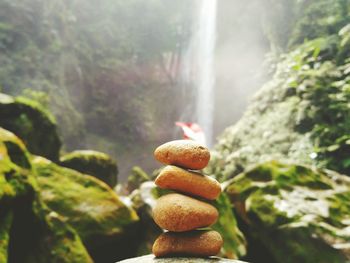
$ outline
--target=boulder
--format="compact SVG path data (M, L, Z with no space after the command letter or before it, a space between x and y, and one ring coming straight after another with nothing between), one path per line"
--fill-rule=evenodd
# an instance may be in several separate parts
M140 257L127 259L127 260L120 261L120 263L213 263L243 263L245 262L240 261L221 258L216 257L206 258L192 258L194 257L187 258L183 257L163 258L155 258L154 255L148 255Z
M45 157L53 161L58 161L61 144L60 138L59 138L55 121L51 114L44 110L39 104L34 101L20 97L16 98L0 93L0 126L12 132L22 139L27 148L31 153Z
M259 165L229 181L225 191L233 202L236 212L239 216L240 226L248 240L248 260L254 262L282 262L286 263L299 262L311 263L316 262L331 262L335 263L346 262L350 260L349 248L350 232L350 222L349 218L350 210L350 178L328 170L316 170L303 165L285 164L274 161L270 161Z
M129 208L122 202L114 191L104 183L92 176L82 174L74 170L59 166L48 160L41 157L36 157L31 161L36 171L38 185L40 189L40 196L47 206L65 218L66 223L73 227L77 232L93 258L95 262L109 262L135 255L136 247L138 243L137 235L139 230L138 225L138 217L133 209Z
M48 208L42 201L38 192L38 187L30 163L30 156L22 141L16 137L13 133L0 128L0 262L35 262L39 263L52 262L60 262L64 263L73 262L79 263L82 262L91 263L93 262L75 230L65 223L64 218Z
M73 169L82 173L91 175L99 179L107 184L112 188L116 186L117 182L117 176L118 172L117 163L108 155L104 153L96 151L88 150L80 150L78 151L74 151L65 155L60 158L60 164L65 167Z

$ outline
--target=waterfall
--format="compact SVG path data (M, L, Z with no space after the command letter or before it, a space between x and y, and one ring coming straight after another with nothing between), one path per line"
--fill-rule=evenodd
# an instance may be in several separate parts
M201 4L198 22L198 53L197 57L198 77L196 85L196 108L197 122L204 130L206 137L206 141L209 148L212 144L213 138L214 99L214 87L215 83L214 60L214 56L216 36L216 16L217 0L200 0Z
M184 58L183 72L184 84L188 90L190 88L194 90L193 94L195 107L192 111L196 114L192 118L201 126L205 133L207 146L211 147L213 140L214 96L215 79L214 64L214 57L216 37L216 26L217 0L197 0L196 16L194 21L193 36Z

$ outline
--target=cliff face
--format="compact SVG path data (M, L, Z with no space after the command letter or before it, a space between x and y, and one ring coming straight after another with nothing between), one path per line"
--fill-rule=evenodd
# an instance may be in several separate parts
M272 80L265 85L256 95L251 105L240 121L235 125L228 128L219 139L213 159L211 172L217 175L219 179L224 180L234 176L253 164L274 159L314 165L350 174L350 160L348 156L350 140L350 126L349 117L350 111L348 102L350 97L350 65L347 59L350 28L346 26L340 30L339 34L315 39L299 46L292 51L282 56L282 60L276 64L276 71Z
M349 179L346 175L350 175L350 109L349 105L350 97L350 31L348 11L349 1L306 1L298 7L304 9L295 13L295 24L289 27L290 41L282 48L283 54L276 57L270 56L270 62L272 75L270 80L257 92L244 116L234 125L226 129L219 139L212 156L211 163L207 171L221 181L237 216L238 226L247 240L247 254L244 259L254 262L346 262L349 258L346 244L348 239L347 232L347 200L350 192ZM270 30L277 37L276 28L270 26ZM317 168L326 168L345 174L341 175L335 172ZM272 38L271 44L278 44L277 38Z

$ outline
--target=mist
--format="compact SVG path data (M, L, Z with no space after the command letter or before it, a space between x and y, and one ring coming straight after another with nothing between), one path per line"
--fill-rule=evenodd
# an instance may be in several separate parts
M217 27L218 33L215 66L216 76L215 99L215 131L214 136L217 137L227 127L235 123L242 115L246 109L253 95L263 84L266 80L267 76L263 64L267 56L271 50L269 42L263 28L263 18L264 10L262 1L254 1L244 2L243 1L219 1L218 27Z
M1 80L2 91L9 94L24 96L38 100L53 112L58 122L58 128L63 139L63 150L67 152L77 149L93 149L109 153L121 163L119 177L121 181L125 181L132 167L138 165L150 173L158 166L149 156L158 143L172 139L182 138L182 131L173 124L177 121L198 122L196 111L199 95L194 92L195 86L193 82L185 86L183 81L184 61L193 59L187 56L191 41L196 32L200 1L189 4L184 1L145 2L134 0L127 3L118 1L113 4L106 0L97 7L91 2L57 3L53 5L40 5L40 0L23 3L28 9L28 17L24 13L23 19L14 22L19 31L12 36L17 41L15 46L10 37L7 45L13 49L14 56L2 54L3 76ZM252 94L262 84L262 79L259 75L264 56L269 50L261 25L261 8L256 2L244 3L237 1L218 1L214 58L212 67L215 80L212 119L213 132L209 139L215 143L215 139L227 126L236 122L243 113ZM3 2L1 11L4 19L18 10L16 6ZM26 56L32 64L22 61Z
M169 262L158 256L171 256L171 262L184 255L191 256L190 262L207 262L236 259L262 263L327 262L349 262L350 219L350 0L99 0L0 0L0 262L15 263L80 262L84 263L145 262Z

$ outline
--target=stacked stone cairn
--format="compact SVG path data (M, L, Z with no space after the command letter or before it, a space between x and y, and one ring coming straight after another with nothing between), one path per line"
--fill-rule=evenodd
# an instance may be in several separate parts
M155 184L160 188L173 190L174 192L163 196L158 199L153 210L153 218L157 225L167 231L159 236L153 246L153 254L157 257L169 257L180 256L203 257L215 256L219 253L223 243L223 239L219 233L208 228L217 221L219 214L216 208L207 202L217 199L221 192L221 186L216 180L208 176L201 174L199 171L207 166L210 158L210 153L207 148L191 140L178 140L166 143L160 146L156 149L154 154L156 159L162 163L168 165L163 169L155 180Z

